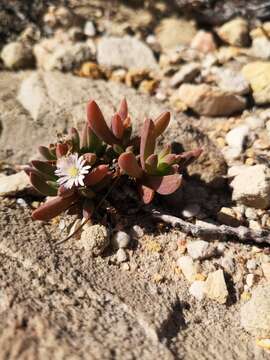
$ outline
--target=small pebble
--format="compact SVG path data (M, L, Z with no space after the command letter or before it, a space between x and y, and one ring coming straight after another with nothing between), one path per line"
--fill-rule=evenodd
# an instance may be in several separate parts
M84 29L84 33L86 36L93 37L96 35L96 30L94 25L92 21L87 21L85 24Z
M116 249L123 248L127 248L129 244L130 241L130 237L126 232L122 231L117 231L113 236L112 240L112 244Z
M248 270L255 270L257 266L257 264L256 260L252 259L251 259L247 261L246 266Z
M128 260L128 258L127 254L124 249L120 248L119 250L118 248L116 255L117 261L118 263L122 263Z
M201 240L195 240L197 241L192 241L187 244L187 250L192 259L196 260L197 259L202 259L206 257L209 257L209 243L205 241Z
M136 239L138 239L144 236L144 232L143 228L138 225L134 225L131 230L131 236Z
M190 204L186 206L182 211L182 216L186 218L188 218L195 217L200 211L200 206L197 204Z
M204 290L205 284L205 282L203 281L194 281L191 285L189 289L189 293L193 296L198 300L201 301L205 296Z
M254 282L254 274L247 274L246 279L246 283L249 288L251 288L253 286Z
M25 200L21 198L18 198L16 201L17 204L23 207L27 207L28 206Z

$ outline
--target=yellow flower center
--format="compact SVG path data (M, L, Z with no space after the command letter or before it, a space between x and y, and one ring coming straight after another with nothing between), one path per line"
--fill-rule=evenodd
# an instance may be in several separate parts
M74 166L72 167L68 170L68 172L69 176L74 177L76 177L77 176L79 172L77 168Z

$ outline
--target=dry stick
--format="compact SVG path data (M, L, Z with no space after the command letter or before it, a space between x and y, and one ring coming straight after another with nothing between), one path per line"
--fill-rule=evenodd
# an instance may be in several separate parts
M90 218L86 219L85 220L72 234L71 234L67 236L67 237L60 241L55 244L55 246L61 245L62 244L67 241L79 232L90 219ZM105 200L112 190L116 184L119 178L116 178L112 185L111 186L108 190L107 192L100 201L95 209L95 211L97 211Z
M200 237L204 238L209 241L214 239L225 240L237 240L241 242L254 242L258 244L270 244L270 231L266 230L251 230L244 226L240 226L236 228L225 225L220 225L220 226L212 224L202 225L190 223L180 218L166 214L152 208L149 208L145 211L150 212L153 217L180 229L181 231L194 237Z

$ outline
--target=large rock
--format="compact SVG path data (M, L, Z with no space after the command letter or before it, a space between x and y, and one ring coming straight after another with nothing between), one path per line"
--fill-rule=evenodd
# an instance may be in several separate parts
M241 203L248 206L263 209L270 207L270 170L267 166L260 164L261 165L256 165L245 168L237 175L231 183L231 187L233 188L232 199Z
M28 175L23 171L22 171L15 174L8 176L1 176L0 179L0 196L6 196L15 195L15 194L24 190L30 187L30 183Z
M1 57L3 61L5 66L10 69L15 69L30 68L32 67L34 63L34 59L31 47L21 42L12 42L3 47L1 54Z
M258 286L252 293L251 300L244 304L241 309L241 326L247 331L253 335L257 337L263 338L270 338L270 285L266 285L264 286Z
M72 125L81 128L86 118L85 106L90 96L97 101L108 121L123 97L127 98L135 132L137 134L144 118L150 116L155 117L168 108L168 104L161 104L154 99L145 95L137 94L135 90L126 87L112 82L96 81L57 72L37 72L19 74L3 73L0 84L0 120L3 129L0 138L0 158L17 163L23 163L36 156L36 150L39 145L45 145L56 140L56 134L68 130ZM208 183L217 183L226 172L226 165L221 154L209 139L199 129L192 125L192 120L184 115L172 114L172 119L169 127L164 136L160 138L159 145L165 144L169 141L173 142L179 150L180 144L184 149L189 150L199 147L204 147L204 152L200 158L189 167L190 174L196 174ZM14 141L14 134L16 134L16 141Z
M216 67L213 72L216 77L216 81L219 87L224 91L230 92L236 94L241 95L249 93L250 89L249 83L244 77L241 73L233 70L220 67L220 68Z
M227 43L234 46L238 46L240 47L247 46L249 43L249 29L247 20L246 20L242 18L236 18L224 24L219 28L218 27L217 32L220 38Z
M53 37L52 39L46 39L35 45L34 50L35 58L36 56L37 66L45 70L52 70L69 71L78 66L84 62L94 59L93 49L86 43L80 42L74 44L70 42L62 43Z
M246 65L242 68L242 72L244 76L250 84L253 92L254 101L258 104L265 104L270 102L270 62L255 61Z
M167 50L175 47L181 45L189 45L196 34L196 27L194 22L183 19L171 18L164 18L155 30L156 35L159 42L163 50Z
M154 57L152 50L145 44L139 40L134 37L126 36L122 38L118 37L104 37L99 40L97 48L97 59L99 64L111 67L138 68L149 69L157 69L157 63Z
M187 84L183 84L179 89L179 98L189 107L197 113L201 115L214 116L227 116L232 114L236 112L242 111L246 106L246 100L240 96L227 92L225 92L215 87L210 86L205 84L197 85Z

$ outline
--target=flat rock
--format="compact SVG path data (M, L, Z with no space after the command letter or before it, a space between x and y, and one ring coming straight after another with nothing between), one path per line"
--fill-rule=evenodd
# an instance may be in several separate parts
M179 98L189 107L197 113L201 115L212 116L227 116L232 114L236 112L242 111L246 106L246 101L243 97L227 92L225 92L216 87L212 87L208 85L204 84L197 85L187 84L182 84L179 89Z
M258 104L265 104L270 102L270 62L256 61L257 62L252 62L246 65L242 69L242 73L247 80L250 84L253 92L254 101Z
M138 133L144 117L155 117L168 108L168 104L161 104L153 98L143 95L137 94L135 90L126 87L115 83L76 77L69 74L64 74L57 72L21 72L17 74L1 73L0 90L0 121L2 129L0 136L0 158L17 163L26 163L31 158L36 157L36 150L39 145L45 145L55 141L57 133L67 131L72 125L81 128L86 118L85 107L90 95L99 104L107 120L109 121L113 110L117 107L124 96L128 99L130 113L133 120L135 134ZM202 146L205 150L201 157L194 164L189 167L190 174L197 174L208 183L217 184L226 172L226 165L220 152L207 137L199 129L192 125L192 120L186 116L172 113L172 119L169 127L164 136L160 140L159 145L172 141L178 149L180 145L185 149L189 150ZM16 141L13 140L16 133Z
M196 241L192 241L187 244L187 249L188 253L194 260L206 258L208 254L209 248L210 247L208 242L201 240L194 240Z
M266 165L260 164L245 168L238 174L230 184L233 190L232 197L233 200L241 203L247 206L263 209L270 207L270 170Z
M110 67L123 67L128 69L132 68L153 69L157 69L158 67L152 51L148 46L139 40L134 37L126 36L122 38L118 37L104 37L99 40L97 47L97 60L99 64Z
M227 91L236 94L241 95L249 93L250 89L249 83L242 74L243 73L239 72L229 69L219 68L215 68L214 74L216 75L217 79L217 81L216 79L218 85L223 91Z
M181 270L185 277L189 282L193 282L195 280L197 272L197 267L193 260L190 256L183 256L178 259L177 264Z
M1 176L0 179L0 196L6 196L13 195L26 189L30 187L30 183L28 175L23 171L20 172L9 176Z
M190 63L182 66L180 70L174 74L172 78L170 80L170 84L172 87L176 87L183 83L188 82L192 82L195 78L200 72L200 65L197 63Z
M223 270L220 269L216 271L209 274L205 283L205 292L208 297L213 300L215 300L221 304L222 304L226 303L228 295L228 292L224 276Z
M247 331L257 337L264 338L270 337L270 285L266 285L264 286L259 286L253 290L251 299L246 303L242 305L241 312L241 326Z

